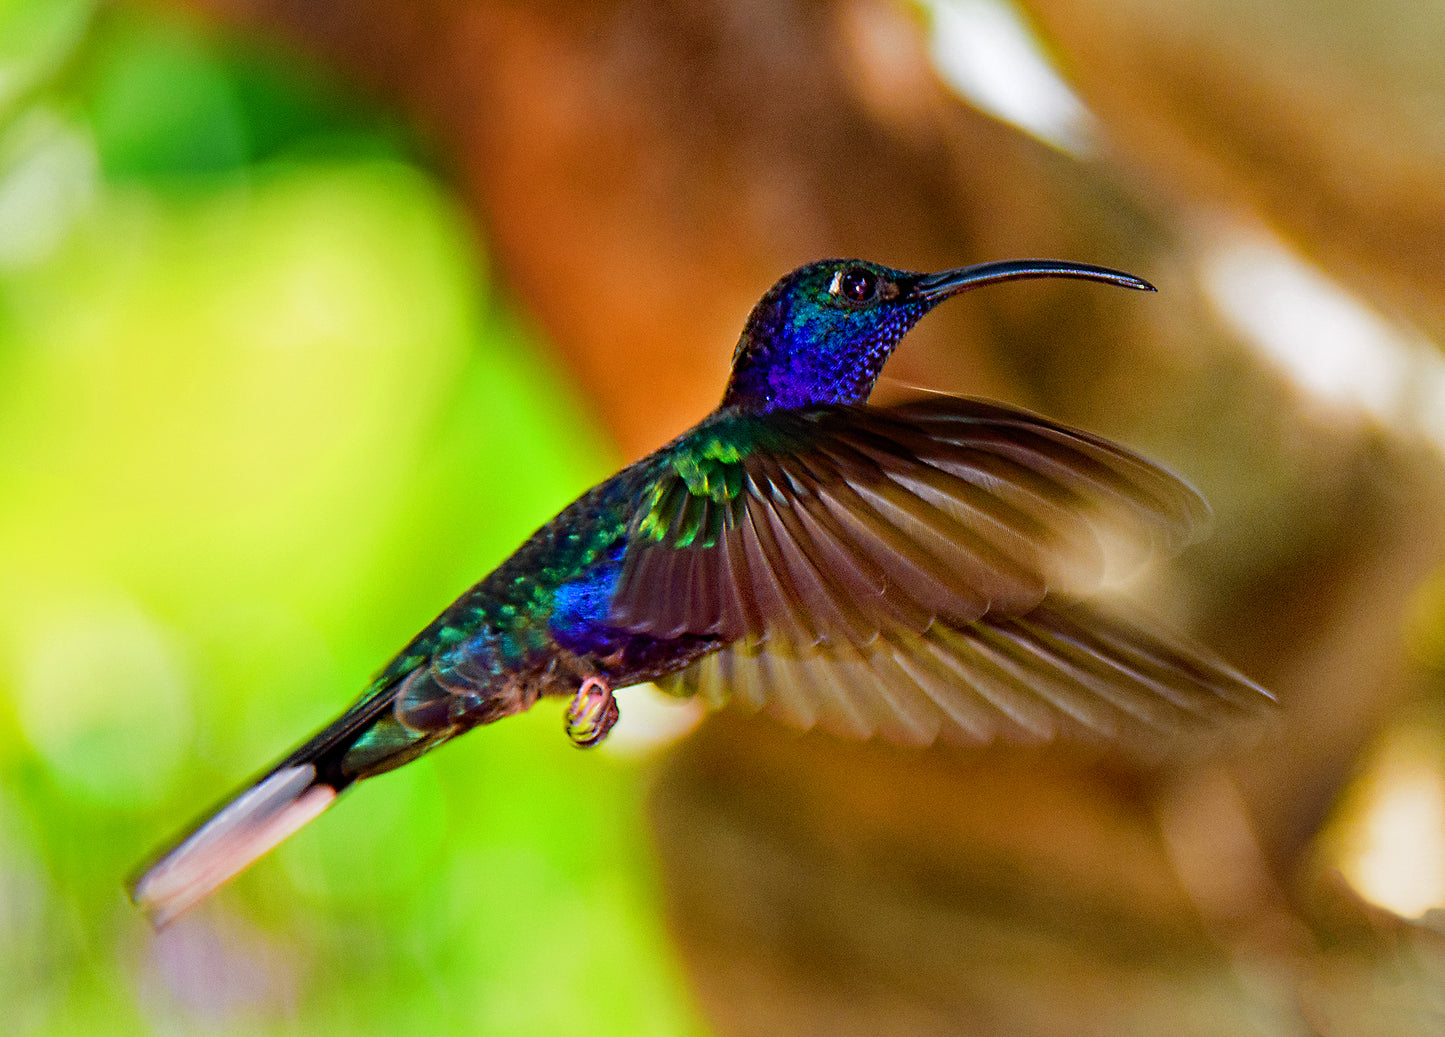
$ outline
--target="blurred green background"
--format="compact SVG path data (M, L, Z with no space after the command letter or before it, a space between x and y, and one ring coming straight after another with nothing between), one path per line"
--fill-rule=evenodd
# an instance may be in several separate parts
M619 463L589 412L488 283L482 248L398 120L282 54L219 38L180 16L87 3L24 0L0 6L0 594L0 996L7 1033L679 1033L692 1029L686 996L665 948L642 830L638 763L572 749L550 707L360 792L186 923L155 940L122 894L121 880L156 843L345 705L390 652L569 498Z

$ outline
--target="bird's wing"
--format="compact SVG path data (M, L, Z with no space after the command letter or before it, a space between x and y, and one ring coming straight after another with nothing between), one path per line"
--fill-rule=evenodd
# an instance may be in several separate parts
M1021 617L989 617L963 626L939 621L924 632L888 630L865 646L839 640L802 646L744 639L656 682L674 695L697 696L715 706L730 701L805 728L817 725L839 735L862 738L878 735L898 743L924 745L939 739L957 744L1046 741L1059 736L1131 746L1148 755L1172 750L1180 736L1195 736L1261 710L1273 700L1262 688L1221 662L1089 605L1049 603Z
M973 399L938 396L896 407L824 406L764 414L726 414L667 448L628 537L608 625L666 639L689 633L761 645L771 639L803 647L835 641L864 646L885 631L924 632L938 619L957 627L985 616L1020 616L1039 605L1046 593L1082 594L1159 549L1174 550L1197 536L1209 513L1203 499L1178 477L1121 447L1020 410Z

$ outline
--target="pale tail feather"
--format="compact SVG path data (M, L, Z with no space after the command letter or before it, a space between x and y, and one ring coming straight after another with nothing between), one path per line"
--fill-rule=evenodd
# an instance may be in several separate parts
M146 870L131 886L132 899L146 914L155 928L162 929L326 809L339 795L338 790L317 780L315 765L305 764L279 769L244 792Z
M128 884L132 900L145 912L156 930L163 928L328 808L352 782L402 764L446 737L443 731L421 731L399 724L392 709L398 693L414 681L405 681L376 690L245 788L154 859ZM424 667L412 676L427 674Z

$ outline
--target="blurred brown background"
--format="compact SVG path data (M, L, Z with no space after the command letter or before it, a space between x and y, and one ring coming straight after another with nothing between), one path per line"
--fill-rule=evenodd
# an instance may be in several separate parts
M481 0L188 0L191 11L324 61L408 115L457 185L502 278L549 338L628 457L653 449L713 406L748 306L786 269L825 255L857 255L917 270L1033 255L1116 265L1156 282L1154 298L1057 281L996 288L946 306L911 335L888 372L900 381L1014 401L1131 444L1192 478L1216 507L1217 534L1139 594L1277 693L1284 708L1268 729L1217 756L1145 772L1064 751L907 752L780 730L766 721L718 715L669 753L657 773L653 821L673 930L699 1003L719 1034L1445 1033L1445 951L1428 910L1445 906L1445 743L1440 735L1443 581L1439 575L1445 382L1435 342L1445 341L1445 7L1385 2L1066 0L959 0L923 7L888 0L504 3ZM1038 70L1052 66L1078 99Z

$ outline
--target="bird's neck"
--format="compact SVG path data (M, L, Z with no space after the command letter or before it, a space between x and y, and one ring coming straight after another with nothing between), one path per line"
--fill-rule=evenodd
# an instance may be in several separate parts
M752 314L735 350L732 373L721 405L760 412L822 404L858 404L866 402L886 360L916 316L900 312L898 320L863 328L845 322L833 321L813 308L790 307L785 300L764 299Z
M850 404L866 402L887 354L880 356L874 364L839 364L830 357L779 349L771 345L741 347L721 405L760 412L822 404Z

